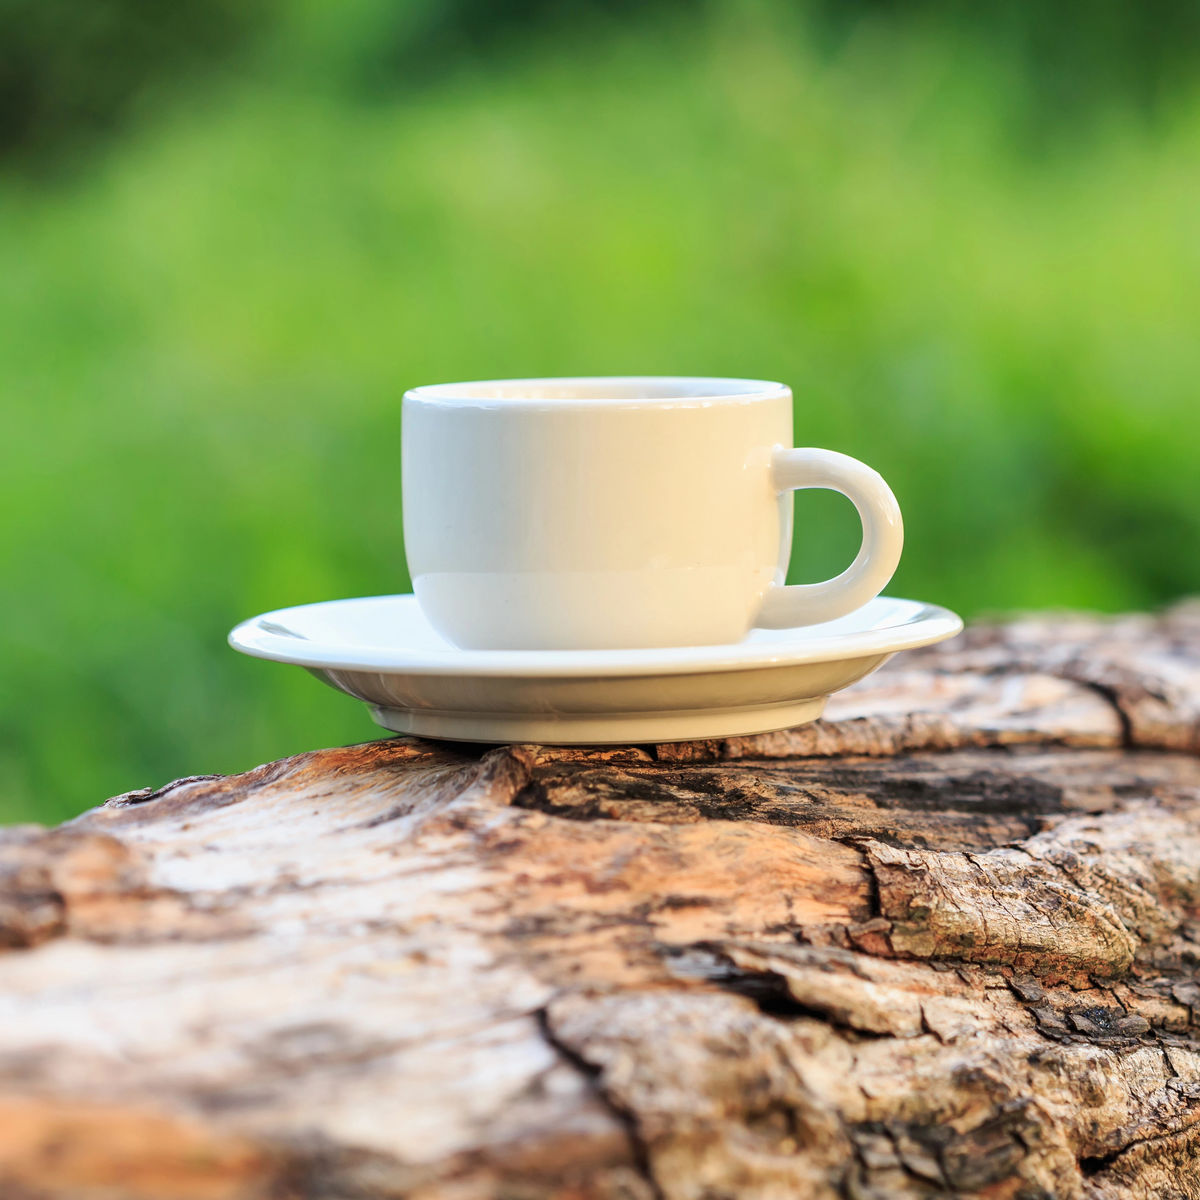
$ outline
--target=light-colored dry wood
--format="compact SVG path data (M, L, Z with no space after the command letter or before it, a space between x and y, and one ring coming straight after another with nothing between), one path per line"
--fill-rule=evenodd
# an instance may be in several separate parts
M1183 605L1158 618L1038 617L976 628L951 644L903 657L833 703L823 723L763 737L601 751L454 747L400 738L299 756L236 777L193 779L120 797L57 830L23 827L0 833L0 1190L5 1200L257 1200L407 1197L417 1200L684 1200L962 1196L1102 1200L1200 1196L1200 608Z

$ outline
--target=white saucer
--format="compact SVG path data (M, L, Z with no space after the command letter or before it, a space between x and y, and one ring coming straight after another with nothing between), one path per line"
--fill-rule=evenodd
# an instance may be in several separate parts
M253 656L303 666L338 689L368 703L376 722L392 731L464 741L563 744L652 743L767 732L817 719L829 695L866 676L894 653L947 639L962 630L962 620L944 607L882 596L850 615L823 624L784 630L755 629L741 644L630 650L482 651L456 649L433 632L411 594L324 602L279 610L239 624L228 637L233 648Z

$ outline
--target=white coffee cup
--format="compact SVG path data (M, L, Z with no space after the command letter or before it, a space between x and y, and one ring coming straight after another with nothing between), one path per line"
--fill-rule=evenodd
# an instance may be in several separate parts
M903 539L901 515L893 494L879 474L851 457L823 449L792 449L792 392L783 384L753 380L675 377L599 377L492 381L418 387L406 393L403 406L403 520L408 564L419 606L435 629L458 647L476 649L624 648L737 643L755 626L781 628L827 621L857 609L883 590L899 562ZM792 541L791 490L829 488L847 495L860 513L864 535L856 559L841 575L819 584L784 585Z

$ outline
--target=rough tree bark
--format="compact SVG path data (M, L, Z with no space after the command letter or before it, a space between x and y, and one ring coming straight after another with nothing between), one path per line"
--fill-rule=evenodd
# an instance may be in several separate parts
M765 737L598 751L463 747L394 739L298 756L235 777L194 779L119 797L58 829L9 828L0 843L0 1196L85 1200L265 1200L282 1197L566 1200L972 1196L1106 1200L1200 1195L1200 607L1185 605L1155 619L1036 618L974 629L952 644L903 657L834 703L823 723Z

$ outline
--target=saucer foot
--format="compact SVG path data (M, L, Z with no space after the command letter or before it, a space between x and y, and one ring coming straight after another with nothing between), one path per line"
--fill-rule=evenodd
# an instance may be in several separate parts
M816 720L826 707L826 695L776 704L644 713L566 713L560 714L451 712L428 709L403 709L371 705L372 716L379 725L393 732L446 740L491 743L535 743L551 745L601 745L658 743L758 734L786 728Z

